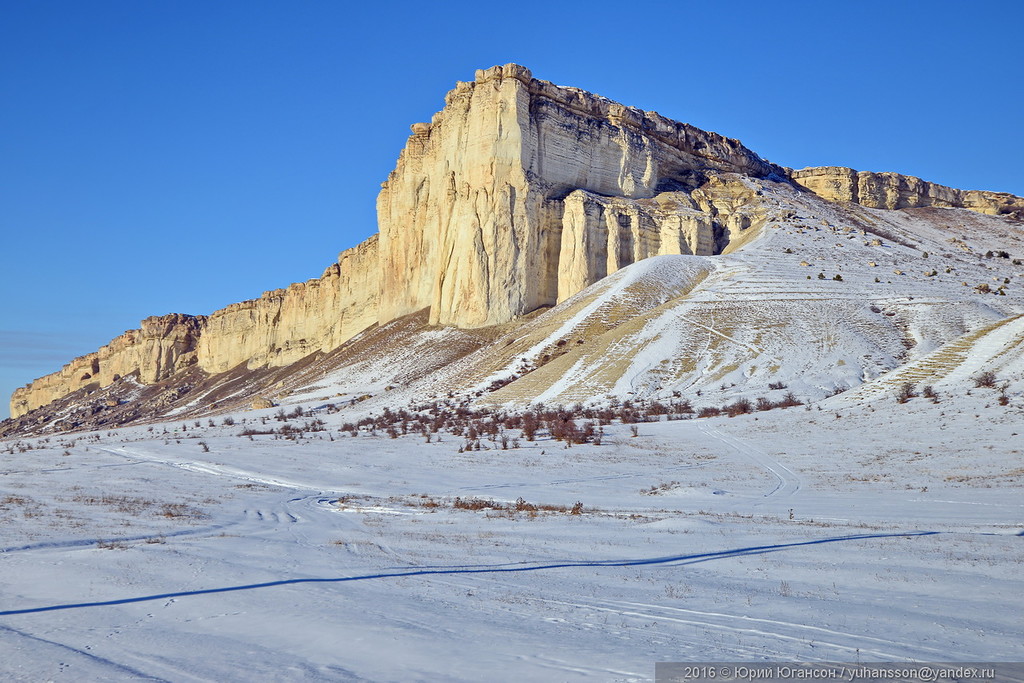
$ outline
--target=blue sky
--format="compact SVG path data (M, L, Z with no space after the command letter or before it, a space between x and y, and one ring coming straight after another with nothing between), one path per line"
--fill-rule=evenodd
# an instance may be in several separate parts
M739 139L764 157L786 166L843 165L863 170L903 172L955 187L1024 193L1024 139L1021 130L1024 5L1014 2L683 2L351 3L303 0L277 1L0 0L0 417L14 388L100 346L147 316L175 312L201 314L319 274L344 249L375 233L374 199L415 122L429 119L456 80L471 80L475 69L514 61L530 67L536 77L578 87Z

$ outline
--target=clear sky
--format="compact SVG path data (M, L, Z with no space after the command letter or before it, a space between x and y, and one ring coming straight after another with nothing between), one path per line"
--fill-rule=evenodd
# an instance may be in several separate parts
M410 123L429 120L457 80L471 80L476 69L515 61L530 68L536 77L583 89L738 139L762 156L785 166L842 165L862 170L898 171L963 189L988 189L1024 195L1024 137L1021 133L1024 4L1012 1L706 2L350 2L318 0L0 0L0 418L14 388L100 346L147 316L176 312L201 314L319 274L344 250L376 232L374 198L407 138Z

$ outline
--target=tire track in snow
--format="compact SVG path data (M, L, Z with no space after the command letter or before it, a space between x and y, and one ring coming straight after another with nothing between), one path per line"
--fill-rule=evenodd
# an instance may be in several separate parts
M683 617L666 614L667 609L661 609L656 612L640 609L656 607L639 603L604 603L612 606L602 607L600 603L577 603L552 599L541 599L549 603L613 613L621 616L666 621L683 625L698 626L707 629L765 637L786 641L806 644L812 641L819 647L823 646L847 654L869 654L883 659L898 660L904 659L904 655L837 642L832 642L819 638L809 638L805 635L794 635L777 630L779 626L804 626L780 621L753 619L751 625L736 626L710 619L713 613L696 613L692 616ZM859 635L821 629L835 636L841 636L854 639L862 639ZM906 648L904 643L882 640L881 642ZM730 617L732 615L713 615L721 617ZM776 625L776 630L770 630L772 625ZM732 617L734 619L745 619L742 617ZM764 622L764 628L758 622Z
M778 484L768 493L764 494L764 498L785 498L794 495L801 487L801 481L799 477L784 465L767 454L732 436L724 434L721 430L706 421L702 421L697 424L698 429L706 435L724 443L734 449L758 466L768 471L778 480Z
M906 660L908 650L925 659L939 659L948 654L948 650L845 631L781 620L688 609L628 601L598 600L591 602L572 601L533 594L524 600L602 613L645 621L650 620L723 632L770 638L783 641L830 648L842 655L872 655L883 660ZM492 591L518 589L521 585L490 577L482 577L478 580L491 585L487 589ZM439 583L465 590L481 590L480 583L471 584L434 579ZM761 648L753 649L737 645L738 649L752 653L761 652ZM535 612L526 612L519 615L528 618Z
M266 475L259 473L209 462L194 460L180 460L176 458L164 458L149 456L123 448L111 449L113 448L93 447L98 450L112 456L129 459L135 462L143 462L164 465L188 471L216 476L221 476L276 487L321 493L325 491L323 487L303 482L299 482Z
M661 618L656 612L664 612L687 615L694 619L703 619L703 623L710 624L720 621L725 629L729 623L755 624L767 629L776 628L788 629L794 632L804 632L820 634L826 637L837 637L874 643L878 645L893 646L926 652L934 658L939 659L949 654L947 649L935 648L913 643L893 640L805 624L780 620L715 612L709 612L659 605L621 601L602 601L600 604L634 610L647 610L643 616ZM879 655L885 654L850 643L850 645L840 645L830 644L847 652L857 651ZM765 633L779 637L783 635L781 631L773 631L753 630L757 633ZM904 659L906 655L890 653L884 656L896 659ZM732 630L751 630L744 628L736 627ZM828 644L818 638L814 642Z
M82 548L93 547L100 543L119 543L202 535L222 531L230 525L224 524L217 524L194 529L189 529L170 532L153 533L130 536L124 536L100 538L101 537L61 541L47 541L4 548L0 548L0 554L36 550Z
M780 620L695 610L627 601L599 600L592 602L581 602L541 596L533 594L526 600L609 614L616 616L641 620L651 620L724 632L771 638L783 641L830 648L843 655L872 655L884 660L904 661L908 655L894 650L913 650L924 659L940 659L948 654L948 650L839 630ZM481 581L492 584L491 590L507 590L520 586L496 578L482 577ZM463 584L439 581L463 589L480 589L479 584ZM761 652L761 648L753 649L737 645L738 649L752 654ZM891 649L887 650L877 649L886 646ZM532 613L520 614L527 617Z
M372 536L358 523L342 515L337 515L339 509L332 504L336 497L329 496L332 489L304 482L295 481L237 468L201 461L185 461L148 456L122 448L114 449L97 447L101 452L138 462L157 464L206 475L231 478L253 483L305 492L309 495L281 501L278 510L244 510L239 518L232 524L219 525L218 529L247 524L257 529L266 529L267 516L277 525L291 527L293 523L305 521L302 516L291 511L295 507L300 507L308 513L318 515L331 514L333 519L344 518L351 531L363 535ZM404 565L413 564L407 559L382 542L373 542L375 546L386 556ZM295 542L309 546L308 539L293 528L288 528ZM265 515L260 518L261 511Z
M145 464L145 461L131 461L126 463L104 464L75 464L67 466L36 469L30 470L3 470L0 475L23 474L54 473L62 473L85 469L100 469L129 467L134 465Z

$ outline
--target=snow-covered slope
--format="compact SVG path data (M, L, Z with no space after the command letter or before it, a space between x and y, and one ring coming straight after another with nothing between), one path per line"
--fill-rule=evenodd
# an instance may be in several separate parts
M719 257L660 257L639 262L537 318L515 342L529 340L503 371L514 374L516 362L530 371L486 397L490 404L602 402L612 398L729 397L759 395L782 383L805 399L818 400L834 392L871 383L891 371L1024 310L1018 280L1024 268L1008 258L984 256L999 245L1019 244L1023 233L1017 223L958 210L880 211L832 204L765 183L765 194L795 209L786 219L767 225L756 238L739 251ZM622 282L664 283L654 301L634 301L623 295ZM601 326L577 330L586 312L615 310L617 315L599 317ZM999 368L1020 374L1019 360L1006 357ZM976 291L981 284L1004 295ZM492 353L502 341L475 354Z

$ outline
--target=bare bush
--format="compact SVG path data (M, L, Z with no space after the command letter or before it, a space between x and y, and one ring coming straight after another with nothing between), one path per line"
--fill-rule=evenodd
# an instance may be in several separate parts
M778 407L785 408L799 406L804 404L795 397L792 391L786 393L783 397L783 399L776 404Z
M743 414L748 414L753 412L753 405L750 400L744 397L741 397L732 403L725 406L723 411L731 417Z
M912 398L917 397L915 385L911 382L906 382L900 386L897 396L897 402L901 404L905 404Z
M997 375L992 371L985 371L973 378L975 387L982 388L995 388L997 385Z

